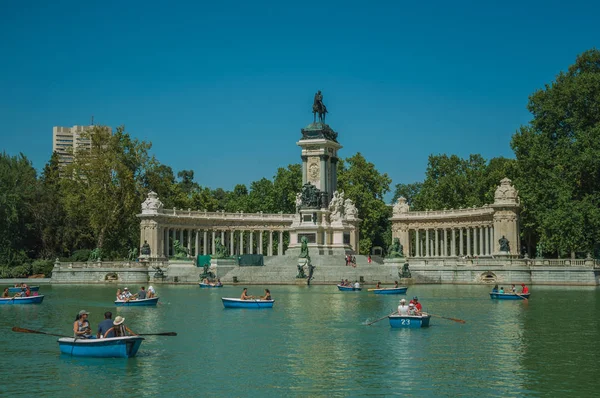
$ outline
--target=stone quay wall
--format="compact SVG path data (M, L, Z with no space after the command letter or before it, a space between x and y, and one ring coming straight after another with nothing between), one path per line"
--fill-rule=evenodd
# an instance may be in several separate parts
M524 283L536 285L571 285L594 286L600 285L600 265L596 260L516 259L512 258L500 259L464 259L458 258L414 259L408 258L408 262L412 278L401 283L434 284L499 284ZM136 283L141 284L180 283L198 283L202 268L196 267L192 261L177 261L130 262L110 262L56 263L52 274L51 283L55 284L76 283ZM315 267L313 284L336 284L340 279L361 280L367 284L373 284L377 281L384 283L392 283L396 280L400 281L401 265L384 264L381 260L368 263L366 256L356 255L357 267L345 266L344 256L326 256L312 255L312 262ZM211 269L224 283L257 284L296 284L303 283L303 279L296 279L298 257L285 255L281 256L265 257L265 265L260 267L236 266L233 260L213 260ZM165 273L166 278L155 278L157 266Z
M51 283L56 284L79 283L141 283L145 284L151 281L150 275L156 271L146 263L138 262L84 262L64 263L56 262L52 272Z

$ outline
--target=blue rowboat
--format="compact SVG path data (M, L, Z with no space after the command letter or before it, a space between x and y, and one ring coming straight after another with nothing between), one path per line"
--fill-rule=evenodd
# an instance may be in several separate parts
M222 301L225 308L246 308L253 309L272 308L275 300L263 300L259 299L243 300L235 298L222 298Z
M25 289L21 287L9 287L9 293L15 294L20 292L25 291ZM30 291L32 292L39 291L39 286L29 286Z
M490 293L490 297L491 299L502 300L518 300L529 299L530 293L523 294L505 293L500 293L492 292Z
M44 298L44 295L38 295L36 296L24 297L4 298L0 298L0 305L5 304L9 305L12 304L41 304Z
M415 328L428 327L431 315L422 315L418 316L414 315L389 315L389 321L391 328Z
M376 294L392 294L390 295L399 294L406 294L408 287L400 287L396 288L385 288L371 290Z
M84 357L111 358L109 357L126 358L135 356L144 338L137 336L120 337L99 339L77 339L70 337L59 338L58 341L61 353L73 356Z
M199 283L199 287L202 288L220 288L224 286L222 285L212 285L203 283Z
M347 286L337 285L338 289L341 291L360 291L363 289L361 288L356 288L352 286Z
M142 299L128 300L130 301L121 300L117 300L114 302L116 306L156 306L158 302L159 298L160 297L156 297L154 298Z

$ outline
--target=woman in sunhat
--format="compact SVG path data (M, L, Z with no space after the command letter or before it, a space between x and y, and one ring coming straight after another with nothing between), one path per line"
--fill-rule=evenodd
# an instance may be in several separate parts
M125 318L120 316L117 316L114 320L112 328L108 329L104 335L105 338L110 332L114 332L116 338L117 337L124 337L130 335L138 335L132 331L124 324Z

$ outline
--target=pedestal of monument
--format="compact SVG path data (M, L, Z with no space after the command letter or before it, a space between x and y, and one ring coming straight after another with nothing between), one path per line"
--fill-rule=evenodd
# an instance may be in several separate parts
M216 278L220 278L236 267L237 263L235 259L231 258L226 258L218 259L212 258L210 262L210 271L214 273ZM199 268L199 273L202 273L202 268Z

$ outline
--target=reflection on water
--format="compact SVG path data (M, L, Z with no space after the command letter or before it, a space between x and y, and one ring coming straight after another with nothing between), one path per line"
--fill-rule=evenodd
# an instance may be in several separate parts
M333 286L274 286L270 289L276 301L273 310L224 309L220 297L238 297L242 288L200 289L196 286L159 286L160 304L156 307L113 307L114 286L67 286L41 287L46 298L43 304L26 306L0 306L0 347L3 353L3 364L0 368L0 394L21 394L25 385L28 394L74 396L83 391L92 396L108 391L118 394L198 396L280 395L314 396L383 395L483 396L550 395L561 393L572 395L591 395L596 385L597 371L600 295L596 289L535 287L530 301L503 302L490 300L485 286L428 286L411 286L408 297L418 295L426 310L434 314L465 319L466 325L434 317L429 328L414 330L390 329L387 318L369 327L366 323L393 312L401 296L381 296L366 292L340 292ZM126 318L126 324L137 333L177 331L178 337L147 336L135 359L73 358L60 354L55 336L11 333L10 327L17 326L70 336L74 317L80 309L91 311L90 320L95 328L107 309ZM260 295L263 289L252 287L249 294ZM30 365L35 365L35 378L31 373Z

